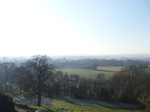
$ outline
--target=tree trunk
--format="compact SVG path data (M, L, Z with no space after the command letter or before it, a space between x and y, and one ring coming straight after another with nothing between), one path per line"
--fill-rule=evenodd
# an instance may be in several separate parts
M6 80L4 85L5 85L4 89L5 87L5 91L3 92L7 93L7 83Z
M10 82L9 89L9 93L12 93L12 77Z
M41 92L38 92L38 102L37 106L41 106Z
M63 86L64 93L63 91L64 95L63 95L65 98L66 94L65 83Z

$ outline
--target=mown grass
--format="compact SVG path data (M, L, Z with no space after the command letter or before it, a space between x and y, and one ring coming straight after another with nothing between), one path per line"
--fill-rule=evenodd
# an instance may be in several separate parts
M91 78L95 79L98 74L100 73L104 73L106 76L106 78L108 78L112 76L115 72L111 72L107 71L109 72L105 71L101 71L95 70L84 69L70 68L65 68L61 69L58 69L65 73L68 73L68 75L73 74L79 75L81 77L87 78Z
M116 72L120 70L122 67L120 65L119 67L113 66L100 66L96 68L99 70L103 70Z

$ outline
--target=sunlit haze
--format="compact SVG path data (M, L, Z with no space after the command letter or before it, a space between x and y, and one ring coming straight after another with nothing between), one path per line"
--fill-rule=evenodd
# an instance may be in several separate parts
M150 0L0 0L0 56L28 56L37 54L58 55L88 55L95 54L93 55L104 54L127 54L146 53L150 53Z

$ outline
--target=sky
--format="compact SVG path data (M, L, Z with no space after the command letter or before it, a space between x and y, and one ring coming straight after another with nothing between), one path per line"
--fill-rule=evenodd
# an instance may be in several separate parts
M39 54L54 55L86 55L121 54L150 54L150 0L0 0L0 56L30 56Z

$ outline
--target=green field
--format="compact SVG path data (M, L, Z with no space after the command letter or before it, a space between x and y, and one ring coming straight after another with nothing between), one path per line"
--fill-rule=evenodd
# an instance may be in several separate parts
M57 105L56 104L56 108L63 108L67 111L64 112L141 112L137 110L132 111L130 110L122 110L117 108L117 106L109 104L108 102L108 104L103 102L92 101L88 100L83 100L75 99L77 100L73 99L69 99L69 101L65 100L54 100L54 101ZM73 111L68 111L71 110Z
M116 72L120 70L122 67L118 66L120 67L116 66L118 67L112 66L100 66L96 68L99 70L103 70Z
M46 110L52 112L140 112L139 110L135 110L133 109L133 105L134 107L136 106L137 108L137 105L133 104L127 104L112 102L111 103L95 101L91 100L72 99L66 98L52 98L54 99L44 98L43 96L42 101L42 106L40 107L36 106L37 100L37 98L36 97L31 100L28 100L21 96L16 96L18 97L14 97L15 102L18 104L22 104L27 105L32 108L34 108L40 110ZM133 111L127 109L127 110L120 109L125 107L128 107L134 110L132 110Z
M58 69L65 73L68 73L68 75L73 74L79 75L81 77L87 78L91 78L95 79L98 74L101 73L105 73L106 77L106 78L110 78L115 72L110 71L112 72L106 71L102 71L94 70L84 69L70 68L65 68L61 69Z

